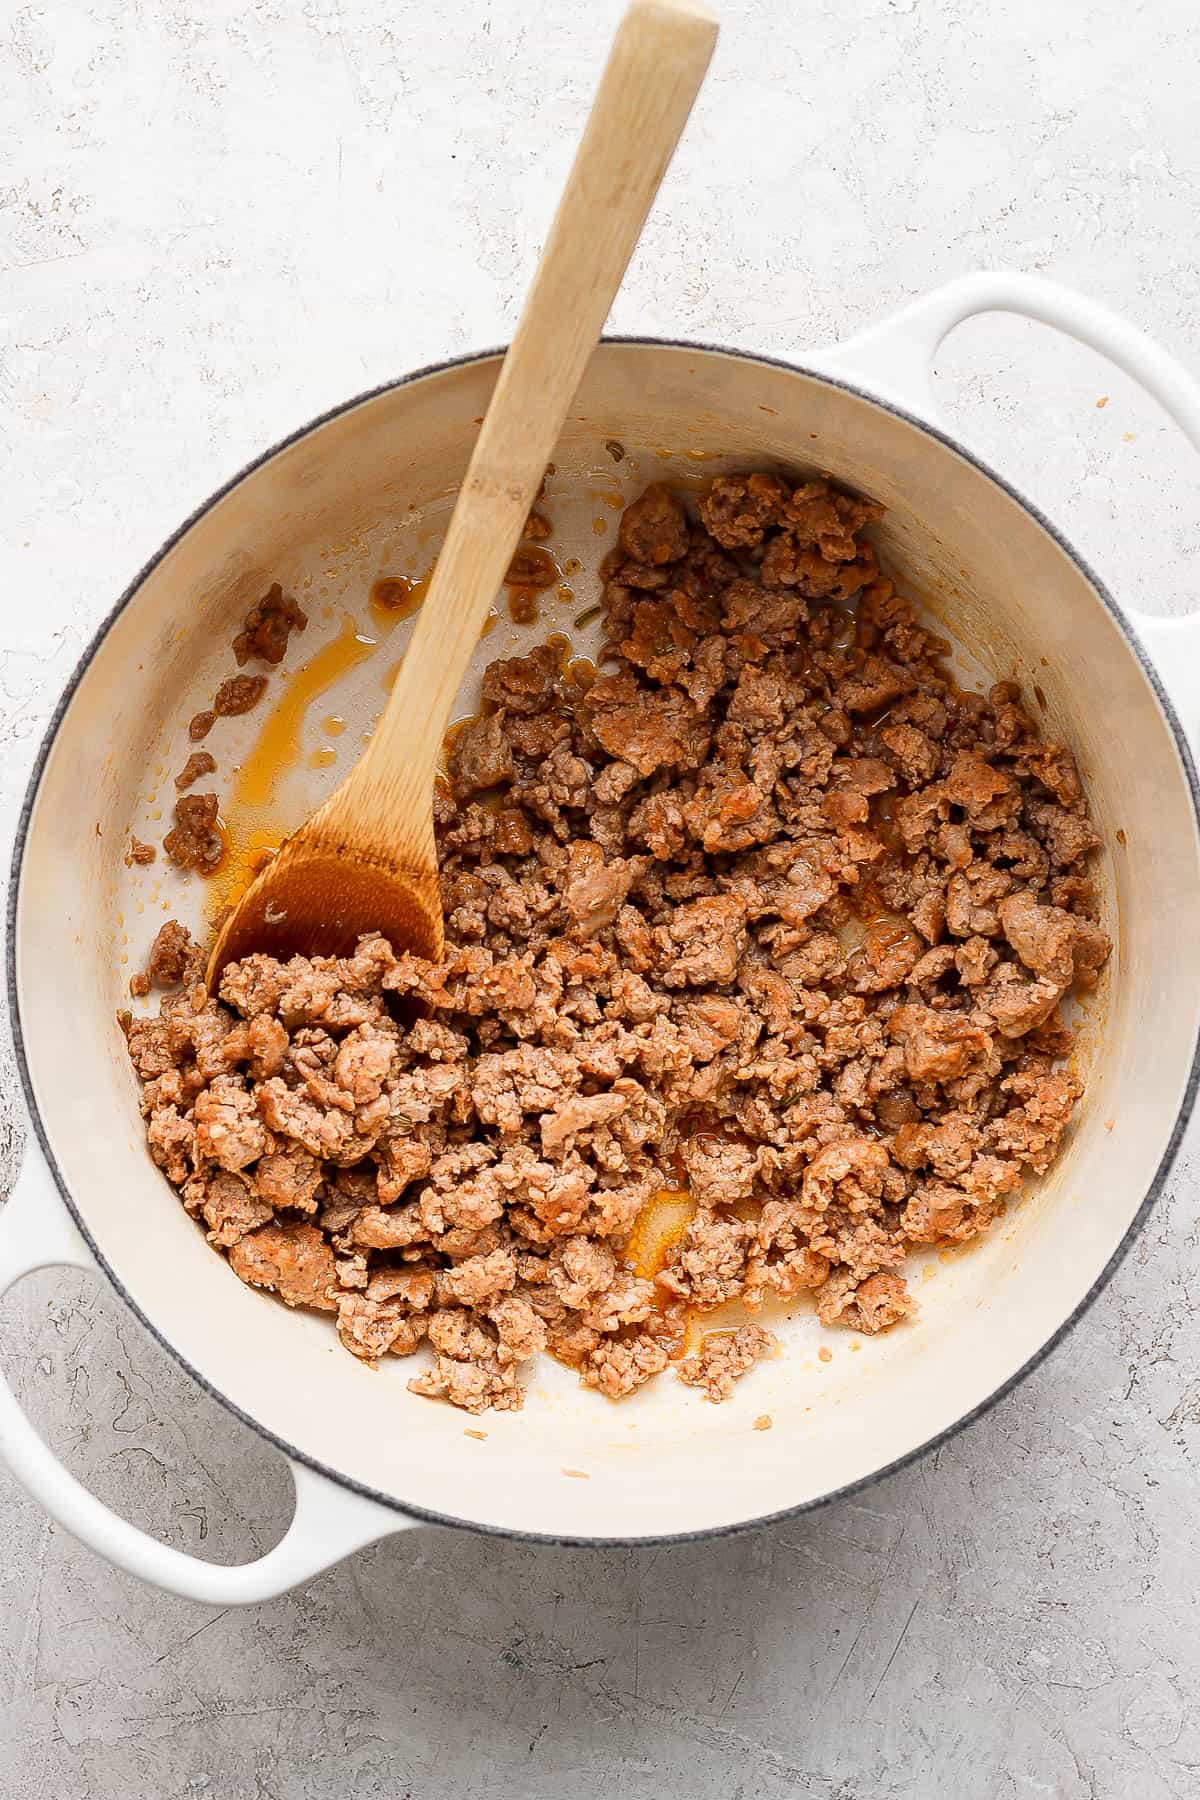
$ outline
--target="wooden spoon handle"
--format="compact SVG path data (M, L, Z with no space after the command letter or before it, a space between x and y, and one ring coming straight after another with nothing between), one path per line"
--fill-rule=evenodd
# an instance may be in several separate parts
M428 795L450 711L586 367L705 75L717 36L717 23L691 0L633 0L618 29L568 180L474 449L412 639L386 709L354 776L389 788L389 806L417 814L428 809Z

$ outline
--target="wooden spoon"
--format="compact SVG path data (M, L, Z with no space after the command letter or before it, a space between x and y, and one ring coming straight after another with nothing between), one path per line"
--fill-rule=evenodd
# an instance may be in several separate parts
M691 0L633 0L620 25L553 224L475 446L410 645L376 731L356 767L256 878L220 932L207 971L214 992L224 965L249 953L344 955L364 932L381 932L395 947L434 960L443 952L443 922L432 814L433 788L450 710L528 516L566 416L705 75L718 33L715 20Z

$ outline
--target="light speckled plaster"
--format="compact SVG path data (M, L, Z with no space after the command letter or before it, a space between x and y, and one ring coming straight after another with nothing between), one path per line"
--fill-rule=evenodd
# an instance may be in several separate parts
M368 1552L289 1597L251 1612L212 1613L144 1590L74 1546L0 1473L0 1793L7 1800L191 1797L658 1800L775 1799L1179 1800L1200 1794L1200 1645L1195 1628L1200 1366L1194 1315L1200 1264L1194 1134L1150 1228L1106 1294L1051 1362L982 1422L921 1465L821 1515L715 1545L600 1555L420 1532ZM265 443L347 394L447 352L497 342L511 325L618 4L487 5L484 0L50 0L0 7L0 799L7 836L43 722L81 645L128 577L195 502ZM692 335L785 353L835 337L952 273L1007 263L1073 283L1130 315L1197 366L1196 25L1186 0L857 0L727 0L717 68L613 319L615 328ZM232 1561L273 1542L287 1514L287 1480L274 1457L193 1389L98 1282L59 1274L25 1282L0 1311L0 1355L51 1441L100 1494L171 1542ZM1121 598L1173 613L1193 604L1200 497L1196 460L1150 403L1090 354L1009 319L965 326L944 349L939 380L948 414L1065 526ZM0 1097L2 1185L19 1161L24 1127L7 1058Z

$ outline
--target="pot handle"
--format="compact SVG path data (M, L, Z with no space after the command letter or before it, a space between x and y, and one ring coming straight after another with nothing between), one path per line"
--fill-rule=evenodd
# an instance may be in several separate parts
M949 331L968 318L988 311L1005 311L1039 321L1081 341L1116 364L1155 398L1195 447L1200 451L1200 383L1170 354L1137 328L1100 304L1055 283L1016 271L998 271L963 275L902 308L816 358L820 370L861 384L936 425L942 418L930 379L936 352ZM1179 714L1193 748L1200 746L1200 615L1167 619L1133 611L1130 616Z
M282 1540L262 1558L236 1566L213 1564L163 1544L115 1514L76 1479L43 1442L0 1371L0 1460L56 1521L96 1553L143 1580L187 1599L225 1607L271 1599L368 1544L419 1522L346 1489L289 1457L295 1492L295 1514ZM99 1266L66 1209L37 1148L30 1145L16 1186L0 1213L0 1296L24 1275L42 1267L65 1266L94 1270Z

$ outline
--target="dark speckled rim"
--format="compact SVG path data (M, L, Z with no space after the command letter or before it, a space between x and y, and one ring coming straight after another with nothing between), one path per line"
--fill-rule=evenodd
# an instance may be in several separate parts
M24 850L43 771L64 715L80 682L114 622L166 555L221 499L270 460L323 425L384 394L414 385L427 377L497 357L504 352L489 350L447 359L371 389L322 414L252 460L195 511L140 570L97 631L65 687L41 742L19 816L11 862L7 909L6 975L16 1059L36 1138L63 1201L103 1272L149 1333L204 1390L253 1431L288 1457L335 1483L409 1519L522 1541L568 1546L618 1547L627 1545L683 1543L727 1536L798 1516L867 1489L936 1449L990 1410L1050 1355L1110 1281L1160 1198L1194 1106L1200 1075L1200 1033L1193 1049L1183 1101L1153 1179L1132 1221L1089 1291L1035 1354L985 1399L916 1448L867 1475L810 1500L725 1525L685 1532L609 1536L521 1531L424 1509L357 1481L301 1451L256 1420L210 1382L175 1347L124 1288L76 1206L51 1147L36 1100L26 1052L17 979L16 916ZM1187 738L1155 667L1104 584L1064 536L1036 506L984 462L934 425L852 383L788 360L697 341L617 335L603 342L711 354L798 374L854 396L906 422L976 469L1034 519L1079 571L1116 624L1151 685L1171 731L1191 797L1194 818L1200 834L1200 785Z

